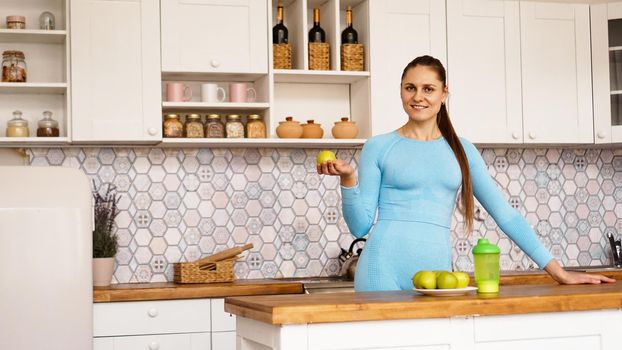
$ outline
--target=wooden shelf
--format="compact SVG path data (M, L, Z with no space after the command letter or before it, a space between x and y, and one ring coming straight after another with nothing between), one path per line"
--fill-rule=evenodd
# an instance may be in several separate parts
M65 43L67 35L67 30L43 30L21 29L0 29L0 42L9 43L48 43L52 44L59 43Z
M163 111L169 112L176 111L204 110L215 111L229 111L240 110L244 111L263 110L267 109L270 107L269 103L241 103L223 102L219 103L203 102L163 102L162 107Z
M62 95L66 93L67 87L67 83L35 83L28 82L24 83L0 83L0 93L21 94L57 94Z
M216 147L252 147L267 148L280 147L303 148L321 148L325 147L332 148L340 148L349 147L353 148L360 147L365 143L366 139L283 139L277 138L255 139L223 139L219 138L217 139L199 138L195 139L189 138L164 138L162 144L166 146L178 146L207 147L211 146Z
M370 77L370 73L365 71L322 71L277 69L279 70L274 70L274 83L293 83L338 84L350 84Z
M69 142L67 137L0 137L0 147L29 147L52 146L67 146Z
M267 73L233 73L211 72L162 72L162 81L195 81L208 82L206 81L215 82L245 82L256 81L267 76Z

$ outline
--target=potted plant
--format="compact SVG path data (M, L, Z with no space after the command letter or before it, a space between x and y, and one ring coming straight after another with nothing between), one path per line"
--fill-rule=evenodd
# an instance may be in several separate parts
M116 187L110 183L106 183L93 191L94 205L93 255L93 282L94 286L106 286L110 285L114 269L114 260L118 247L117 235L114 233L115 219L119 212L117 205L121 197L117 195ZM106 186L105 192L101 195L100 190Z

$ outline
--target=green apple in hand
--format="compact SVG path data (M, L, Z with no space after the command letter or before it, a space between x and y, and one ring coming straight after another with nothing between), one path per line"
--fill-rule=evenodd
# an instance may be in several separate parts
M332 151L328 150L324 150L320 152L319 152L317 156L317 165L320 165L325 163L330 160L333 161L337 160L336 156Z

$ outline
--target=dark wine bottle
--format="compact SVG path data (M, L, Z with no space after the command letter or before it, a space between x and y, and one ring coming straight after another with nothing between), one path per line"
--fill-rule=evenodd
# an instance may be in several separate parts
M309 38L309 42L312 43L324 43L326 39L325 38L325 32L320 26L320 12L319 8L314 8L313 12L314 18L314 24L310 31L308 36Z
M341 44L358 44L358 35L357 31L353 28L352 21L352 10L349 5L346 11L346 28L342 31L341 36Z
M283 23L284 19L284 12L282 3L279 0L277 8L277 24L273 28L273 44L284 44L288 43L288 30Z

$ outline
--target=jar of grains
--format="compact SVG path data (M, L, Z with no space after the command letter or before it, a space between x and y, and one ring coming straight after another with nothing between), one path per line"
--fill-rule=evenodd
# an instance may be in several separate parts
M184 131L185 137L190 138L204 138L204 127L199 114L187 114L184 126Z
M244 126L241 121L241 116L236 114L227 115L227 119L225 127L226 135L227 138L244 138Z
M26 82L27 78L25 56L23 52L19 51L8 50L3 52L2 67L2 82Z
M7 29L25 29L26 27L26 21L24 16L16 15L11 15L6 17L6 21Z
M247 138L266 138L266 127L260 115L252 114L247 116L246 132Z
M6 135L8 137L29 137L29 132L28 121L22 118L22 112L18 110L13 112L13 118L7 122Z
M167 114L163 123L163 136L167 138L179 138L183 136L183 124L179 119L179 115L175 114Z
M209 114L206 119L205 130L205 137L210 138L225 138L225 128L222 122L219 114Z

